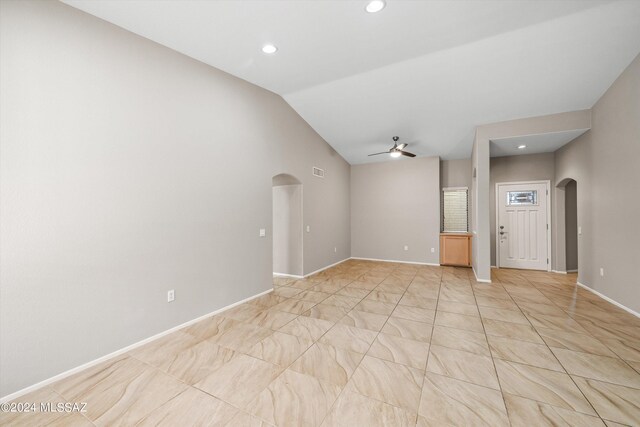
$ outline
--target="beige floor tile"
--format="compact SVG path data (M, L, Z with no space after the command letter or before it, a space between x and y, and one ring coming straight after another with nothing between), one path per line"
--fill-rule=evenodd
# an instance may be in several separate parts
M489 307L485 307L481 306L479 308L482 319L489 319L503 321L520 324L529 325L529 322L525 316L518 310L511 310Z
M298 316L295 314L289 313L272 309L268 309L244 321L247 323L250 323L258 326L271 329L276 330L288 323Z
M625 340L609 338L597 338L605 345L616 354L623 359L631 361L636 361L640 362L640 340L637 341L626 339Z
M379 283L373 282L365 282L357 280L352 282L346 287L351 288L362 289L370 291L377 287Z
M592 407L567 374L501 360L495 360L495 364L502 391L522 397L570 410L572 410L591 415L596 415Z
M286 370L265 389L257 395L255 399L246 407L248 411L272 424L284 427L313 426L319 426L340 393L342 387L290 370Z
M316 343L291 365L290 369L305 374L310 375L324 381L344 387L364 356L360 353L357 353L320 343Z
M526 316L535 329L542 328L561 330L576 333L587 333L583 327L567 315L568 316L553 316L537 314L527 314Z
M0 411L0 425L4 426L19 427L25 427L51 425L76 425L81 426L86 425L90 426L92 425L88 420L78 413L72 414L68 414L52 411L42 411L40 405L43 404L48 404L54 407L59 404L63 404L67 402L50 387L46 387L27 394L19 398L12 400L9 404L24 405L30 408L30 412L22 412ZM35 406L35 410L31 411L33 403ZM72 420L70 415L74 415Z
M326 344L363 354L367 352L371 344L377 335L377 332L340 324L336 324L333 328L328 331L319 341Z
M362 299L368 295L370 291L366 289L363 289L355 288L347 286L347 287L342 288L335 293L338 295L345 296L360 299Z
M363 360L347 385L345 391L355 392L405 409L413 413L417 412L423 378L422 371L403 365L367 356Z
M427 367L427 371L437 374L473 383L479 385L499 390L499 386L492 359L489 357L452 349L435 345L431 345Z
M154 410L140 421L139 426L162 426L171 427L180 425L185 426L204 426L209 425L214 420L219 423L227 426L231 420L238 415L239 411L230 405L203 392L193 388L189 388L160 407Z
M435 310L401 305L397 305L390 317L395 317L400 318L432 324L434 323L436 311Z
M390 317L382 329L384 333L418 341L426 342L430 342L432 330L432 325L425 323L394 317Z
M387 315L387 316L391 314L395 308L397 304L370 300L365 299L358 304L354 307L355 310L368 312L378 314Z
M546 345L532 343L501 337L489 336L488 339L490 349L494 358L506 360L557 371L564 372L564 370L553 354Z
M307 301L315 303L319 303L325 300L332 295L331 293L321 292L309 290L306 290L292 297L292 299Z
M272 282L274 285L285 286L291 283L296 279L287 277L279 276L274 276Z
M473 316L469 316L453 313L438 311L435 318L435 325L468 330L478 332L484 332L483 326L480 318Z
M307 311L317 304L313 302L294 299L289 299L272 307L273 309L290 313L297 314L301 314L306 311Z
M334 306L344 308L350 310L358 304L362 300L359 298L357 298L340 295L333 295L323 301L323 304L333 305Z
M236 407L243 408L252 400L282 372L282 368L278 366L253 357L242 354L238 355L208 376L196 383L195 387Z
M340 290L344 288L344 286L336 283L326 282L322 282L317 284L313 287L310 290L318 292L322 292L330 294L333 294Z
M157 367L171 362L181 351L193 346L199 342L192 336L181 331L177 331L164 336L156 340L130 351L129 355L150 365Z
M404 338L397 336L381 333L376 338L368 352L367 355L393 362L413 367L424 371L429 353L429 344L419 341Z
M244 303L224 311L222 315L227 318L243 321L254 316L258 314L266 308L248 303Z
M331 412L327 416L321 427L348 427L363 426L372 427L413 427L415 423L415 414L398 407L355 393L344 391L335 403Z
M279 303L284 301L287 297L282 296L278 295L273 292L269 293L248 301L249 304L265 308L269 308ZM289 288L292 289L294 288Z
M444 300L455 302L471 304L475 304L475 298L472 291L470 290L470 286L468 291L463 291L459 289L454 288L450 286L443 285L440 290L439 299Z
M552 350L569 374L631 387L640 388L640 375L621 359L566 350L556 348L552 348Z
M225 363L229 361L236 353L229 349L217 345L209 341L205 340L180 352L173 358L159 367L163 371L189 384L193 385L210 374Z
M515 339L517 340L543 344L545 343L540 337L537 332L532 326L494 320L488 319L483 319L484 327L487 335L497 336Z
M447 312L479 317L478 307L474 304L468 304L449 301L443 300L438 301L437 310L439 311L443 311Z
M297 336L301 338L313 341L316 341L330 329L333 327L334 323L326 320L304 316L300 316L289 323L280 328L279 331L285 333Z
M439 326L434 326L433 333L431 339L432 344L440 346L469 352L486 356L491 356L488 346L487 339L483 333Z
M403 295L396 293L388 293L379 291L374 289L371 293L366 296L366 300L370 300L396 304L399 302Z
M513 427L546 426L604 427L605 425L600 418L553 406L547 404L505 393L504 398L509 414L509 418Z
M274 290L272 294L279 297L290 298L302 292L302 290L297 288L285 287L281 287L274 289Z
M305 316L336 322L346 315L349 310L343 308L325 304L319 304L301 314Z
M640 425L640 390L637 389L579 377L573 377L576 384L595 408L599 415L604 419L632 426Z
M186 384L147 365L130 370L130 377L123 381L105 381L91 388L76 397L74 401L87 403L87 411L84 415L88 418L97 426L123 426L134 425L147 415L171 399L187 389Z
M509 422L501 393L498 391L428 372L425 377L420 406L419 415L424 418L423 425L480 426L509 426Z
M550 302L549 304L544 304L525 302L527 303L516 301L521 311L526 314L537 314L557 316L561 317L566 316L565 312Z
M183 329L181 331L189 334L193 336L198 340L208 339L225 331L240 323L239 321L228 318L218 315L219 316L214 316L198 322Z
M240 352L247 352L258 342L271 335L274 331L270 329L261 327L246 323L240 323L227 330L208 339L218 345Z
M375 331L380 331L384 325L389 316L372 313L364 312L356 310L352 310L337 323L339 323L364 329Z
M435 310L437 305L437 300L433 298L429 298L406 293L405 293L399 302L401 305L417 307L428 309Z
M248 353L252 356L280 366L284 368L288 367L293 362L313 344L313 341L296 336L280 332L276 332L254 345Z
M550 329L539 328L538 332L548 346L558 348L582 352L607 356L612 357L616 357L616 354L611 351L602 343L596 339L588 335Z
M476 301L478 306L490 307L504 309L517 310L518 306L510 299L497 298L484 296L480 296L476 294Z

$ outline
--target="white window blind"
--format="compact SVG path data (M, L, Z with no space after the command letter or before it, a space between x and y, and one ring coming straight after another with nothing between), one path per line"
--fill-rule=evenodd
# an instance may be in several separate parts
M442 230L445 232L468 232L468 188L464 187L465 188L443 188L443 201Z

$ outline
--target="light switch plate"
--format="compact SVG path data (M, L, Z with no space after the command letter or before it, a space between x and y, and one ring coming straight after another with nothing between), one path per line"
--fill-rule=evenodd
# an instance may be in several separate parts
M259 232L259 237L266 237L266 230L264 229L260 229Z

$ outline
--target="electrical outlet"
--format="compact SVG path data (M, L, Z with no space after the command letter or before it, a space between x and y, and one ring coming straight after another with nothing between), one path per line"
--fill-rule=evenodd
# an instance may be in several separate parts
M406 244L404 247L404 251L408 251L409 249L409 248Z
M310 231L310 227L308 224L306 227L306 232L309 233Z
M600 276L603 277L604 277L604 268L601 267L600 270Z
M431 248L431 253L435 253L435 248Z
M171 302L174 301L175 297L175 291L173 290L169 290L167 294L167 302Z
M266 237L266 229L262 228L260 229L259 230L259 237Z

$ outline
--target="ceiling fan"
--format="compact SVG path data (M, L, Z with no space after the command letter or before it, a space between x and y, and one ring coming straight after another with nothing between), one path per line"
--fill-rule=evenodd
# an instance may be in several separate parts
M415 157L416 155L412 153L402 150L409 144L405 143L398 145L397 142L400 138L397 136L395 136L392 138L394 142L394 146L390 150L383 152L371 154L368 156L373 156L383 154L390 154L390 156L396 158L402 155L409 157Z

